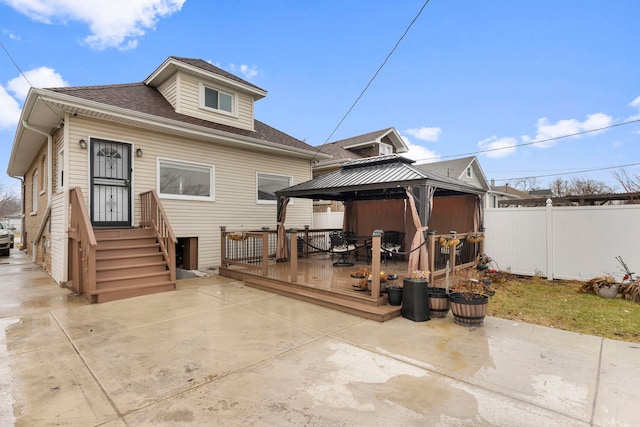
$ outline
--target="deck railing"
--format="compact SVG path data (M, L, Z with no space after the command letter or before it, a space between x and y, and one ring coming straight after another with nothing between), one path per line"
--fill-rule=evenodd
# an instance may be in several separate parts
M159 243L162 252L167 262L170 273L170 281L176 281L176 268L175 255L177 239L171 226L157 194L155 190L151 190L140 194L141 200L141 217L140 226L144 228L149 228L153 230Z
M221 265L238 265L250 268L262 270L262 275L267 276L269 262L275 263L275 251L277 240L277 231L265 228L261 231L228 231L225 227L221 227ZM459 240L457 245L450 247L442 243L453 236L449 234L443 235L429 234L426 240L429 268L432 273L432 277L443 276L446 271L447 262L451 271L472 266L483 249L483 233L457 233L455 237ZM334 229L312 229L306 228L303 230L287 231L289 246L293 253L292 239L296 239L295 251L297 256L307 257L313 253L329 252L329 232ZM480 236L480 240L472 242L470 236L474 238ZM371 240L371 249L374 254L376 249ZM407 257L408 249L405 249L405 257Z
M96 240L90 220L85 201L81 190L78 186L70 190L70 212L69 233L70 253L69 274L74 290L79 294L91 295L96 287Z
M228 231L224 225L221 229L221 264L226 265L241 265L254 268L261 268L267 261L276 259L277 241L277 230L266 228L261 230L243 231ZM325 252L330 249L329 232L334 229L320 229L314 230L307 228L303 230L287 231L289 245L291 249L291 240L294 233L295 235L297 255L307 257L312 254ZM266 251L264 244L266 240Z

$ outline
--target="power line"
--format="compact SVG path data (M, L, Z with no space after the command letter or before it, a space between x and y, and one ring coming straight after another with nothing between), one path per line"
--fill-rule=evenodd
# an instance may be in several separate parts
M34 88L30 81L11 55L6 48L0 40L0 46L19 73L25 80L28 84L30 88ZM65 118L56 111L46 102L44 102L48 109L61 119ZM39 94L35 95L41 100L42 100L41 96Z
M538 144L581 135L600 131L631 124L640 122L640 119L635 119L624 122L613 124L598 128L587 130L565 135L524 143L511 145L503 147L500 147L452 155L434 157L423 159L419 159L416 161L421 161L437 159L450 158L463 157L471 155L479 154L526 146Z
M626 164L622 165L605 167L586 169L582 170L578 170L571 172L564 172L560 173L550 174L531 176L526 176L517 178L513 178L493 179L495 181L507 181L519 179L536 178L552 177L564 175L570 175L598 171L615 169L619 168L635 166L639 166L640 163L632 163L630 164Z
M382 69L386 64L390 58L409 31L413 25L417 20L420 16L430 0L426 0L420 9L417 14L410 23L402 35L398 40L394 46L367 84L361 92L341 119L333 130L326 139L324 143L326 144L329 140L335 133L345 120L366 92Z

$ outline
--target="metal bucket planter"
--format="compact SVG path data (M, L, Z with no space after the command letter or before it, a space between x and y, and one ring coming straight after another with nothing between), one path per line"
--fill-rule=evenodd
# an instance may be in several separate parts
M395 306L400 306L402 302L402 300L403 288L399 286L387 286L386 288L388 299L389 304Z
M446 292L445 288L429 287L428 290L428 300L430 316L432 318L446 318L450 308L450 302L449 297Z
M455 322L460 325L465 326L481 326L483 323L486 315L488 303L488 296L477 294L449 293L450 307Z

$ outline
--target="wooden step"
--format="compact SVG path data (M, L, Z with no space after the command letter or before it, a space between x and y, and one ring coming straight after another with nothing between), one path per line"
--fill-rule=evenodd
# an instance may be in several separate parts
M128 298L175 290L176 286L176 282L167 280L150 284L142 284L131 286L115 286L108 288L98 289L92 293L90 297L92 303L99 303L106 302Z
M121 277L126 274L127 276L130 275L138 276L148 274L160 273L167 271L167 264L163 261L157 261L159 262L143 263L136 263L131 265L125 266L120 265L116 266L106 266L108 267L101 266L96 268L96 278L98 281L106 279Z
M388 305L373 305L363 302L359 302L341 295L329 294L315 289L298 287L292 287L291 283L283 284L273 280L272 279L257 277L245 277L244 281L247 286L279 294L285 296L301 300L376 321L382 322L401 315L401 307Z
M96 239L98 248L102 249L115 248L119 248L133 246L153 245L157 243L155 236L146 236L142 237L138 236L127 236L129 237L115 238L106 238Z
M145 228L122 228L120 229L94 229L94 234L97 240L113 238L124 238L132 236L147 237L155 237L153 230Z
M160 253L160 246L157 242L152 244L128 245L124 246L102 248L99 243L96 247L96 260L100 259L123 255L129 256L148 255Z
M96 290L102 290L108 288L114 287L137 286L135 285L151 284L164 281L169 280L170 276L170 272L166 270L159 272L130 274L125 270L120 270L114 274L109 274L108 277L101 277L97 273L96 282Z
M166 265L163 254L160 252L152 252L154 253L143 254L135 256L127 255L119 255L112 254L108 256L104 254L98 254L96 258L96 266L97 270L109 267L117 267L126 268L135 265L161 262Z

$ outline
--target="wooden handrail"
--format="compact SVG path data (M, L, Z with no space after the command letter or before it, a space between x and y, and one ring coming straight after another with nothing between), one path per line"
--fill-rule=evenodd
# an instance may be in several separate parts
M74 187L70 192L70 201L71 209L69 225L69 239L71 240L70 257L70 273L74 288L79 294L86 294L90 298L96 287L96 249L97 243L84 198L80 187Z
M141 227L152 229L156 235L158 242L167 262L170 272L170 280L176 281L175 248L177 239L155 190L151 190L140 194L141 200Z
M39 228L35 238L33 246L36 247L38 244L44 232L46 224L50 217L51 211L51 205L49 204L45 212Z

